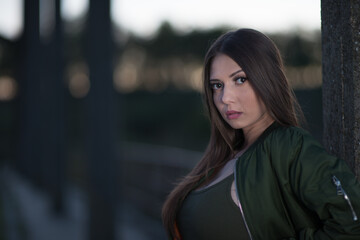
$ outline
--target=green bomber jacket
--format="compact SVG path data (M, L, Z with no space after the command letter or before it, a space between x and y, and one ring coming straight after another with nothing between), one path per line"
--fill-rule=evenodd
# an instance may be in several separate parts
M275 123L270 126L244 154L237 159L234 172L237 192L244 221L252 240L301 239L337 239L341 240L360 239L360 186L354 175L344 161L329 154L325 150L309 133L299 127L283 127Z

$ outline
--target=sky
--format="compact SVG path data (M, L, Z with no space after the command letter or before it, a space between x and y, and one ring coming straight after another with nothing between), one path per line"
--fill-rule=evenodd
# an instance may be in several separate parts
M155 32L158 27L163 21L167 21L174 25L179 30L186 31L197 28L205 29L225 25L234 28L245 27L254 28L261 31L270 32L289 31L299 28L305 30L309 30L320 29L320 0L206 0L112 0L112 18L115 24L128 31L144 36L150 35ZM10 39L16 38L22 32L22 14L23 0L0 0L0 35ZM62 15L64 19L71 20L83 15L86 11L88 6L88 0L62 0ZM51 1L49 0L39 0L42 1Z

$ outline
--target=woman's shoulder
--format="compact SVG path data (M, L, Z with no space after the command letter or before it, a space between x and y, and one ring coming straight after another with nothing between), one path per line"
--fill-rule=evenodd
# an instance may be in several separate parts
M322 164L326 161L331 162L335 162L337 158L329 153L328 152L319 141L314 138L308 131L300 127L293 126L287 127L283 126L279 126L272 131L269 135L265 143L269 151L268 152L272 159L280 165L286 163L290 166L301 165L304 169L311 168L315 168L316 164Z
M294 126L283 126L276 124L273 128L264 139L264 144L269 147L273 151L280 151L285 154L292 154L301 151L305 149L312 149L312 151L323 151L324 149L322 145L306 130L300 127Z
M298 126L284 126L277 124L275 124L275 126L269 135L272 141L277 140L282 142L293 143L306 142L310 142L314 144L320 144L307 130Z

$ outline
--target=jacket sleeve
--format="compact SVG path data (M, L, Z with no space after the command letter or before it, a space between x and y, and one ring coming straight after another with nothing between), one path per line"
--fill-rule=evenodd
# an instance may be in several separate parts
M300 230L298 234L298 238L303 240L318 239L334 239L351 240L360 239L360 186L355 176L344 161L328 154L322 146L308 134L301 134L298 141L290 168L290 183L295 194L302 204L318 216L322 224L317 228L305 228Z

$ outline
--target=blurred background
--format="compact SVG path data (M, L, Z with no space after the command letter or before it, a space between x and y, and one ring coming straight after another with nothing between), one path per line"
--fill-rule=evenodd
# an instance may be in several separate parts
M167 1L161 0L0 0L0 240L7 239L128 239L132 240L167 239L161 224L160 214L163 201L178 179L189 171L201 157L209 139L209 125L202 101L201 88L202 62L207 49L218 36L226 31L243 27L254 28L268 34L279 47L286 65L286 73L307 118L306 128L320 141L322 137L320 0L258 0L254 1L230 0Z

